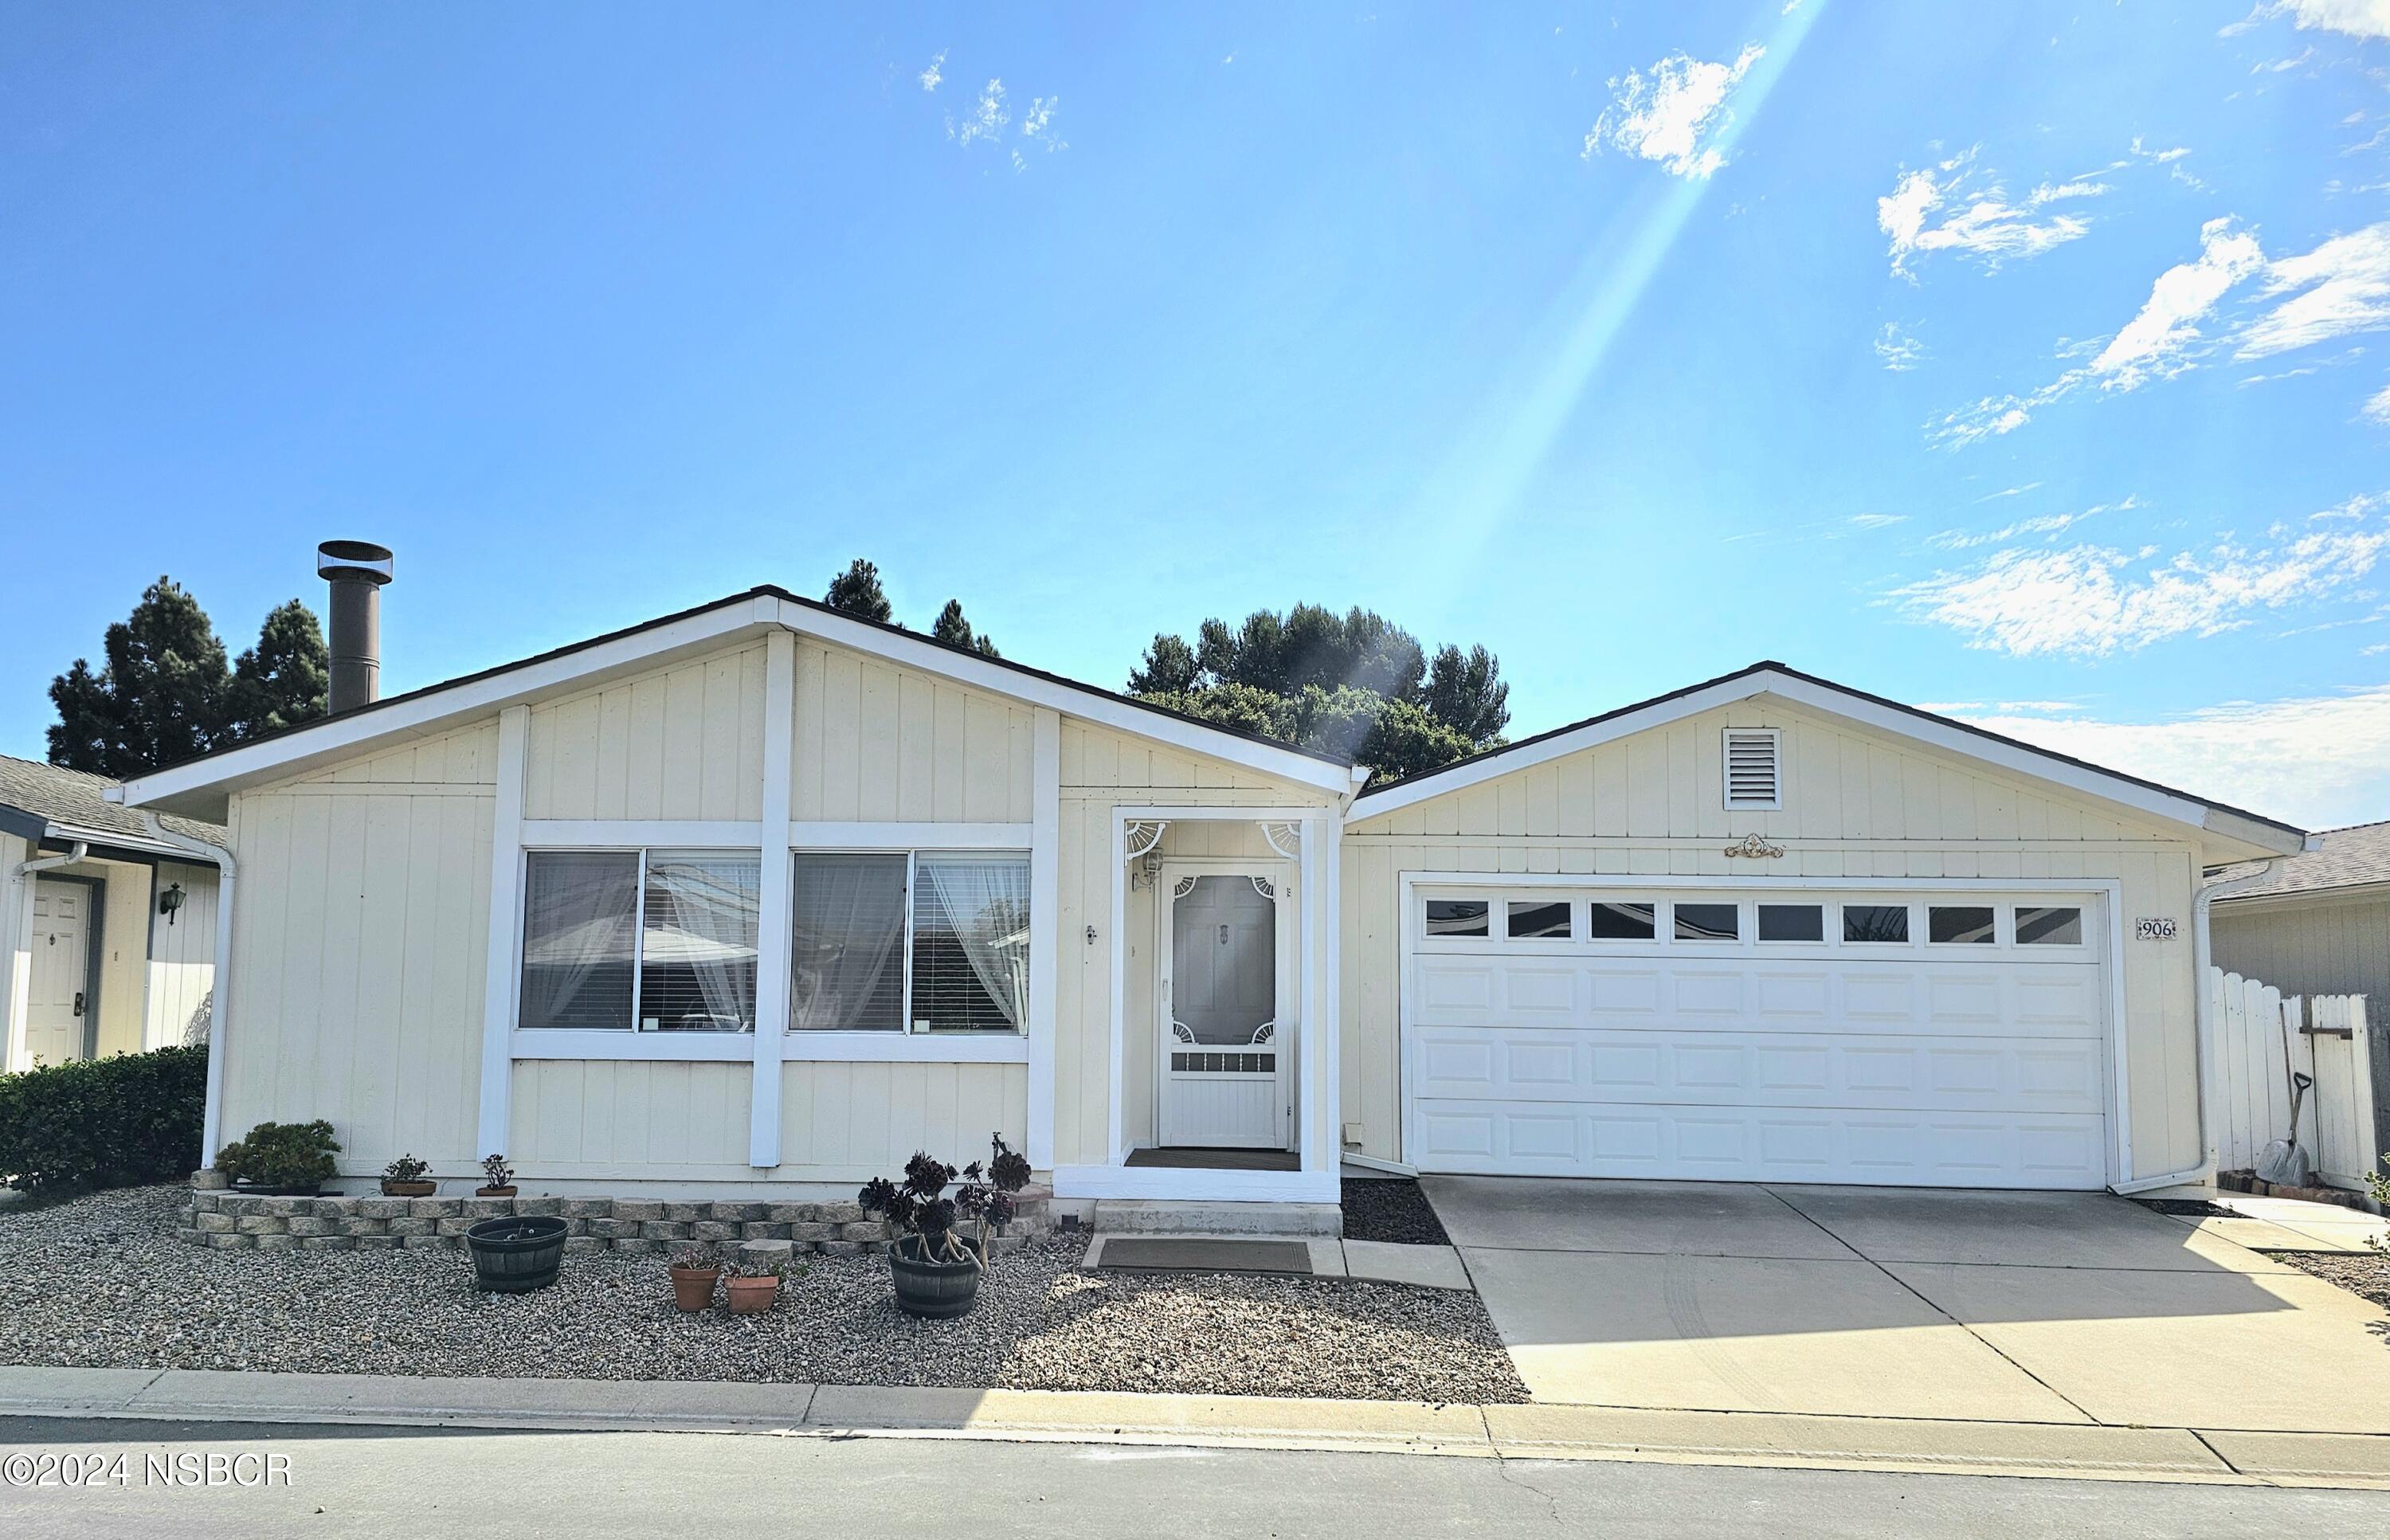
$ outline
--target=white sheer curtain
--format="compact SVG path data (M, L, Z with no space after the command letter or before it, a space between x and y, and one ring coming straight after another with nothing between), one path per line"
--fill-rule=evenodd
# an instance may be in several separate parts
M901 945L906 932L905 856L807 854L797 857L792 905L792 959L791 1025L800 1030L899 1030L902 1008Z
M977 980L1011 1026L1018 1030L1025 1017L1029 957L1029 863L1017 859L923 859L918 868L932 891Z
M752 1031L754 1025L761 869L755 858L649 855L644 925L641 1018L655 1017L665 1030Z
M638 859L633 854L585 853L535 853L527 859L525 931L520 1021L524 1026L630 1029L632 969L636 920Z

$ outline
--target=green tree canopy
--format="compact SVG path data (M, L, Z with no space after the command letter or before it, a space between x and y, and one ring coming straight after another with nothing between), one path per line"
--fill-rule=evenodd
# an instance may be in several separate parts
M893 609L880 584L879 571L873 562L858 558L842 572L833 577L825 595L825 601L837 611L884 624L892 622Z
M1499 744L1510 716L1497 661L1485 648L1446 646L1431 661L1414 636L1376 613L1356 607L1341 614L1317 605L1299 604L1287 613L1258 610L1235 627L1216 617L1202 621L1192 646L1181 635L1158 633L1127 679L1130 693L1202 720L1354 758L1390 778L1433 769Z
M127 619L106 629L98 672L81 657L48 689L60 719L47 730L48 757L52 764L121 778L202 753L221 745L323 715L328 661L319 624L313 613L295 598L269 614L255 647L243 654L236 674L208 617L189 592L163 575L146 590Z
M941 642L972 650L991 659L1001 658L991 637L975 632L964 615L959 600L950 598L934 621L932 630L932 637Z

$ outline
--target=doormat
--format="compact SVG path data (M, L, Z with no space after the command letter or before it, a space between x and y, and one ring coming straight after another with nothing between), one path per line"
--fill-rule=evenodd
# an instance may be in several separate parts
M1108 1237L1099 1254L1099 1269L1137 1272L1207 1272L1289 1275L1311 1275L1309 1246L1298 1240L1210 1238L1141 1238Z

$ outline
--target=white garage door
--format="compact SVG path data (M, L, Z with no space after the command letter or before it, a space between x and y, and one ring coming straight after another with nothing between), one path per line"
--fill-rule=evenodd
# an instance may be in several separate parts
M2025 892L1847 892L1421 885L1411 890L1405 1005L1408 1151L1423 1172L2099 1189L2107 1183L2104 921L2096 899Z

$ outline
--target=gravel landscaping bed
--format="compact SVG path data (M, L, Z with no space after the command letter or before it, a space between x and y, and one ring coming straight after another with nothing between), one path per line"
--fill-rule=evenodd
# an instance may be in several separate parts
M1477 1403L1525 1401L1526 1393L1476 1295L1331 1278L1090 1274L1078 1271L1084 1240L1045 1240L995 1260L972 1313L951 1322L915 1321L894 1308L884 1256L814 1256L784 1286L779 1307L762 1316L676 1313L661 1258L601 1252L567 1257L557 1285L521 1297L481 1294L464 1251L212 1251L187 1247L173 1237L185 1191L169 1186L100 1194L45 1208L0 1213L0 1364L393 1374L696 1380L1202 1392Z
M1341 1198L1343 1215L1343 1238L1347 1239L1427 1245L1448 1245L1448 1237L1417 1181L1401 1178L1346 1178L1341 1181Z
M2335 1254L2318 1252L2276 1252L2269 1255L2390 1310L2390 1253L2373 1252Z

